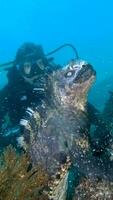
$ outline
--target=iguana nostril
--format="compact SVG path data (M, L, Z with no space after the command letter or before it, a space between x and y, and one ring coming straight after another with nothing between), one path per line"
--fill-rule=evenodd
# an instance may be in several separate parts
M64 152L60 152L59 157L59 161L61 164L65 164L67 159L67 157L65 153Z
M67 149L68 147L68 142L66 141L64 141L64 144Z

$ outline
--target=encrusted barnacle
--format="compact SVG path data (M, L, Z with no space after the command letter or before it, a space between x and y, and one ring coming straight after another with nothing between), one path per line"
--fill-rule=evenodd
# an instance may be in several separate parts
M78 138L80 139L75 139L75 141L76 145L80 147L83 151L83 153L86 153L89 149L89 143L87 138Z
M33 115L37 126L40 127L41 123L41 117L38 111L35 111Z
M60 174L59 171L56 175L56 179L60 179Z

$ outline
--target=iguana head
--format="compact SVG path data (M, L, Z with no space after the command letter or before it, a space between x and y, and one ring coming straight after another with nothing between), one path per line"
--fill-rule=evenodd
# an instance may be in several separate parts
M67 106L70 105L78 108L79 109L83 109L81 108L85 106L84 105L87 99L87 95L90 88L95 78L96 73L92 66L88 63L80 60L81 61L74 61L70 63L65 67L63 69L56 72L54 72L52 81L53 83L53 90L56 101L57 103L57 100L59 104Z

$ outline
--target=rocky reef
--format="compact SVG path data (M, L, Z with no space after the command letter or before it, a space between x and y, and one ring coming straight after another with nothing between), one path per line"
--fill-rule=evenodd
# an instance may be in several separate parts
M94 180L88 179L83 179L79 185L76 189L75 192L75 196L73 200L112 200L113 198L113 182L107 181L108 180L98 179Z

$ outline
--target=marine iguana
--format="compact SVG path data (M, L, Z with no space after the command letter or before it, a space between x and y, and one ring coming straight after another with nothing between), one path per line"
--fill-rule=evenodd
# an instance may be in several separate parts
M89 121L87 111L87 95L90 88L95 78L95 71L91 65L84 61L78 60L72 62L61 70L56 71L50 76L48 84L48 92L49 94L47 100L43 101L37 106L35 111L28 108L28 113L33 116L31 120L25 124L24 138L21 137L19 141L23 145L26 150L29 146L28 150L33 164L35 165L40 164L47 171L50 176L50 190L50 199L58 200L62 199L66 199L66 195L68 174L68 168L72 162L77 163L76 168L82 163L86 156L87 152L89 152L89 137L88 133ZM81 172L85 170L80 167ZM62 186L64 187L62 192Z

